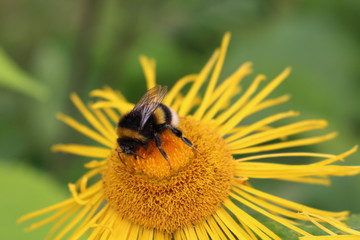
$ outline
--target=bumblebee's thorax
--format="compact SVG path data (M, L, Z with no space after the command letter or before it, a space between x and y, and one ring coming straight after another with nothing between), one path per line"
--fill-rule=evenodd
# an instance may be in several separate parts
M118 136L117 141L118 145L120 148L119 154L124 154L145 159L136 152L141 148L147 149L149 143L153 142L159 151L166 160L171 168L171 164L165 151L162 147L163 142L161 133L167 129L171 131L174 135L182 140L186 144L196 150L189 139L185 138L180 130L176 128L178 125L179 119L176 113L170 108L162 104L161 103L167 91L167 87L156 86L155 88L149 89L134 107L132 111L121 118L118 124L116 131Z
M178 118L176 113L170 108L160 103L157 108L150 116L142 128L141 129L142 112L141 110L137 111L132 111L121 118L118 124L117 129L117 134L119 138L125 138L134 139L138 140L142 142L146 142L153 138L155 133L160 133L165 130L165 125L170 125L176 127L178 124Z

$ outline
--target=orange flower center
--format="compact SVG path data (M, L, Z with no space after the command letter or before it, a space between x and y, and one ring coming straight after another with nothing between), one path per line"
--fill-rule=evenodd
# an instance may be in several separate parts
M234 161L225 143L219 135L208 126L190 117L181 119L179 128L183 131L184 136L191 140L200 153L190 147L169 131L165 131L161 136L163 143L162 147L168 155L169 165L152 141L146 149L139 149L138 154L144 157L144 159L123 154L118 155L119 149L115 148L108 160L108 166L103 176L104 189L106 198L112 208L118 212L119 216L139 225L164 231L173 232L180 228L195 224L205 220L215 212L227 196L233 179Z

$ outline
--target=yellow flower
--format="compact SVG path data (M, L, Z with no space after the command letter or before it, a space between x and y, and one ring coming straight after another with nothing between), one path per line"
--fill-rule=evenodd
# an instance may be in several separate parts
M231 34L225 34L221 47L215 51L203 69L197 74L188 75L180 79L168 92L163 103L176 111L180 117L179 128L186 138L190 139L198 151L188 146L171 132L167 130L161 134L163 143L162 147L168 155L170 165L156 148L155 143L151 142L147 149L141 148L137 151L144 159L121 154L116 141L117 136L114 128L122 115L130 111L134 105L128 102L122 94L107 87L90 93L99 100L87 108L75 93L70 98L91 126L84 125L64 114L58 114L58 118L81 133L101 144L101 147L75 144L61 144L54 146L53 150L99 159L84 165L90 170L74 184L69 184L70 198L57 204L22 217L19 222L47 214L48 216L30 226L31 230L52 222L55 224L47 237L53 239L79 239L84 236L88 239L245 239L281 239L275 233L245 210L251 209L292 230L295 235L305 240L318 238L303 229L298 220L312 223L324 231L325 239L338 239L337 233L357 237L360 233L348 227L340 221L346 219L348 212L331 212L312 208L257 190L250 185L251 179L274 179L324 185L330 184L329 176L348 176L360 173L360 166L340 166L334 164L356 151L356 147L339 155L303 152L265 153L269 151L315 144L334 138L336 133L306 138L288 139L289 136L326 127L327 122L323 120L306 120L277 127L270 127L275 121L297 116L297 112L291 111L275 114L246 125L243 120L257 112L289 100L287 95L272 99L265 99L290 73L289 67L261 89L260 85L265 79L265 75L258 75L248 88L243 89L239 87L241 81L252 72L250 63L245 63L234 73L223 81L219 79ZM253 161L268 159L279 159L283 157L307 157L315 159L312 164L292 165ZM149 89L155 86L155 63L152 59L140 57ZM329 225L337 231L330 231Z

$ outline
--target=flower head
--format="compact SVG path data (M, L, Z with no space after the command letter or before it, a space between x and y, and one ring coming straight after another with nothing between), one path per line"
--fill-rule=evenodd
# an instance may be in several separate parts
M277 127L270 126L278 120L298 116L297 112L291 111L275 114L246 125L243 120L259 111L287 101L288 96L271 99L266 98L290 73L289 67L261 89L260 85L265 79L265 75L258 75L246 90L240 88L240 81L252 72L251 63L245 63L233 74L220 83L219 78L230 37L227 33L221 45L199 73L184 76L170 89L163 100L163 104L172 108L179 116L179 129L185 137L191 141L193 148L169 129L159 132L162 150L166 152L167 160L159 149L159 142L151 138L147 145L136 149L137 156L124 154L117 142L118 136L114 128L118 123L120 118L133 109L134 105L126 100L122 94L108 87L90 92L92 96L100 99L87 108L75 93L70 98L91 126L84 125L66 115L58 114L58 118L81 133L98 142L102 146L91 146L75 144L61 144L53 146L53 150L95 158L84 166L90 170L74 184L69 184L70 198L60 203L22 217L20 222L48 213L50 216L32 225L28 229L34 229L51 222L55 222L48 238L59 239L63 238L78 239L85 235L89 239L273 239L281 238L245 210L251 209L288 228L303 239L313 239L312 234L304 230L295 220L310 222L330 236L340 234L360 235L360 232L351 229L341 222L349 212L332 212L315 209L263 192L251 186L251 179L273 179L325 185L330 183L329 176L348 176L360 173L360 166L341 166L333 164L354 152L356 147L339 155L303 152L267 153L270 151L319 143L334 138L336 134L289 140L289 136L326 127L327 122L323 120L306 120ZM304 165L291 165L254 161L261 159L278 159L283 157L307 157L320 160ZM155 86L155 64L153 60L140 57L149 90ZM327 225L332 225L338 232L331 231ZM184 92L185 85L189 90Z

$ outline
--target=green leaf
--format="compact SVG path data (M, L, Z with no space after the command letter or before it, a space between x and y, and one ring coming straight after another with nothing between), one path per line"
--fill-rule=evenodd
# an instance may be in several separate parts
M0 87L2 86L19 92L40 100L42 100L48 96L48 89L43 85L34 79L19 68L16 63L11 60L4 51L4 50L0 48Z

